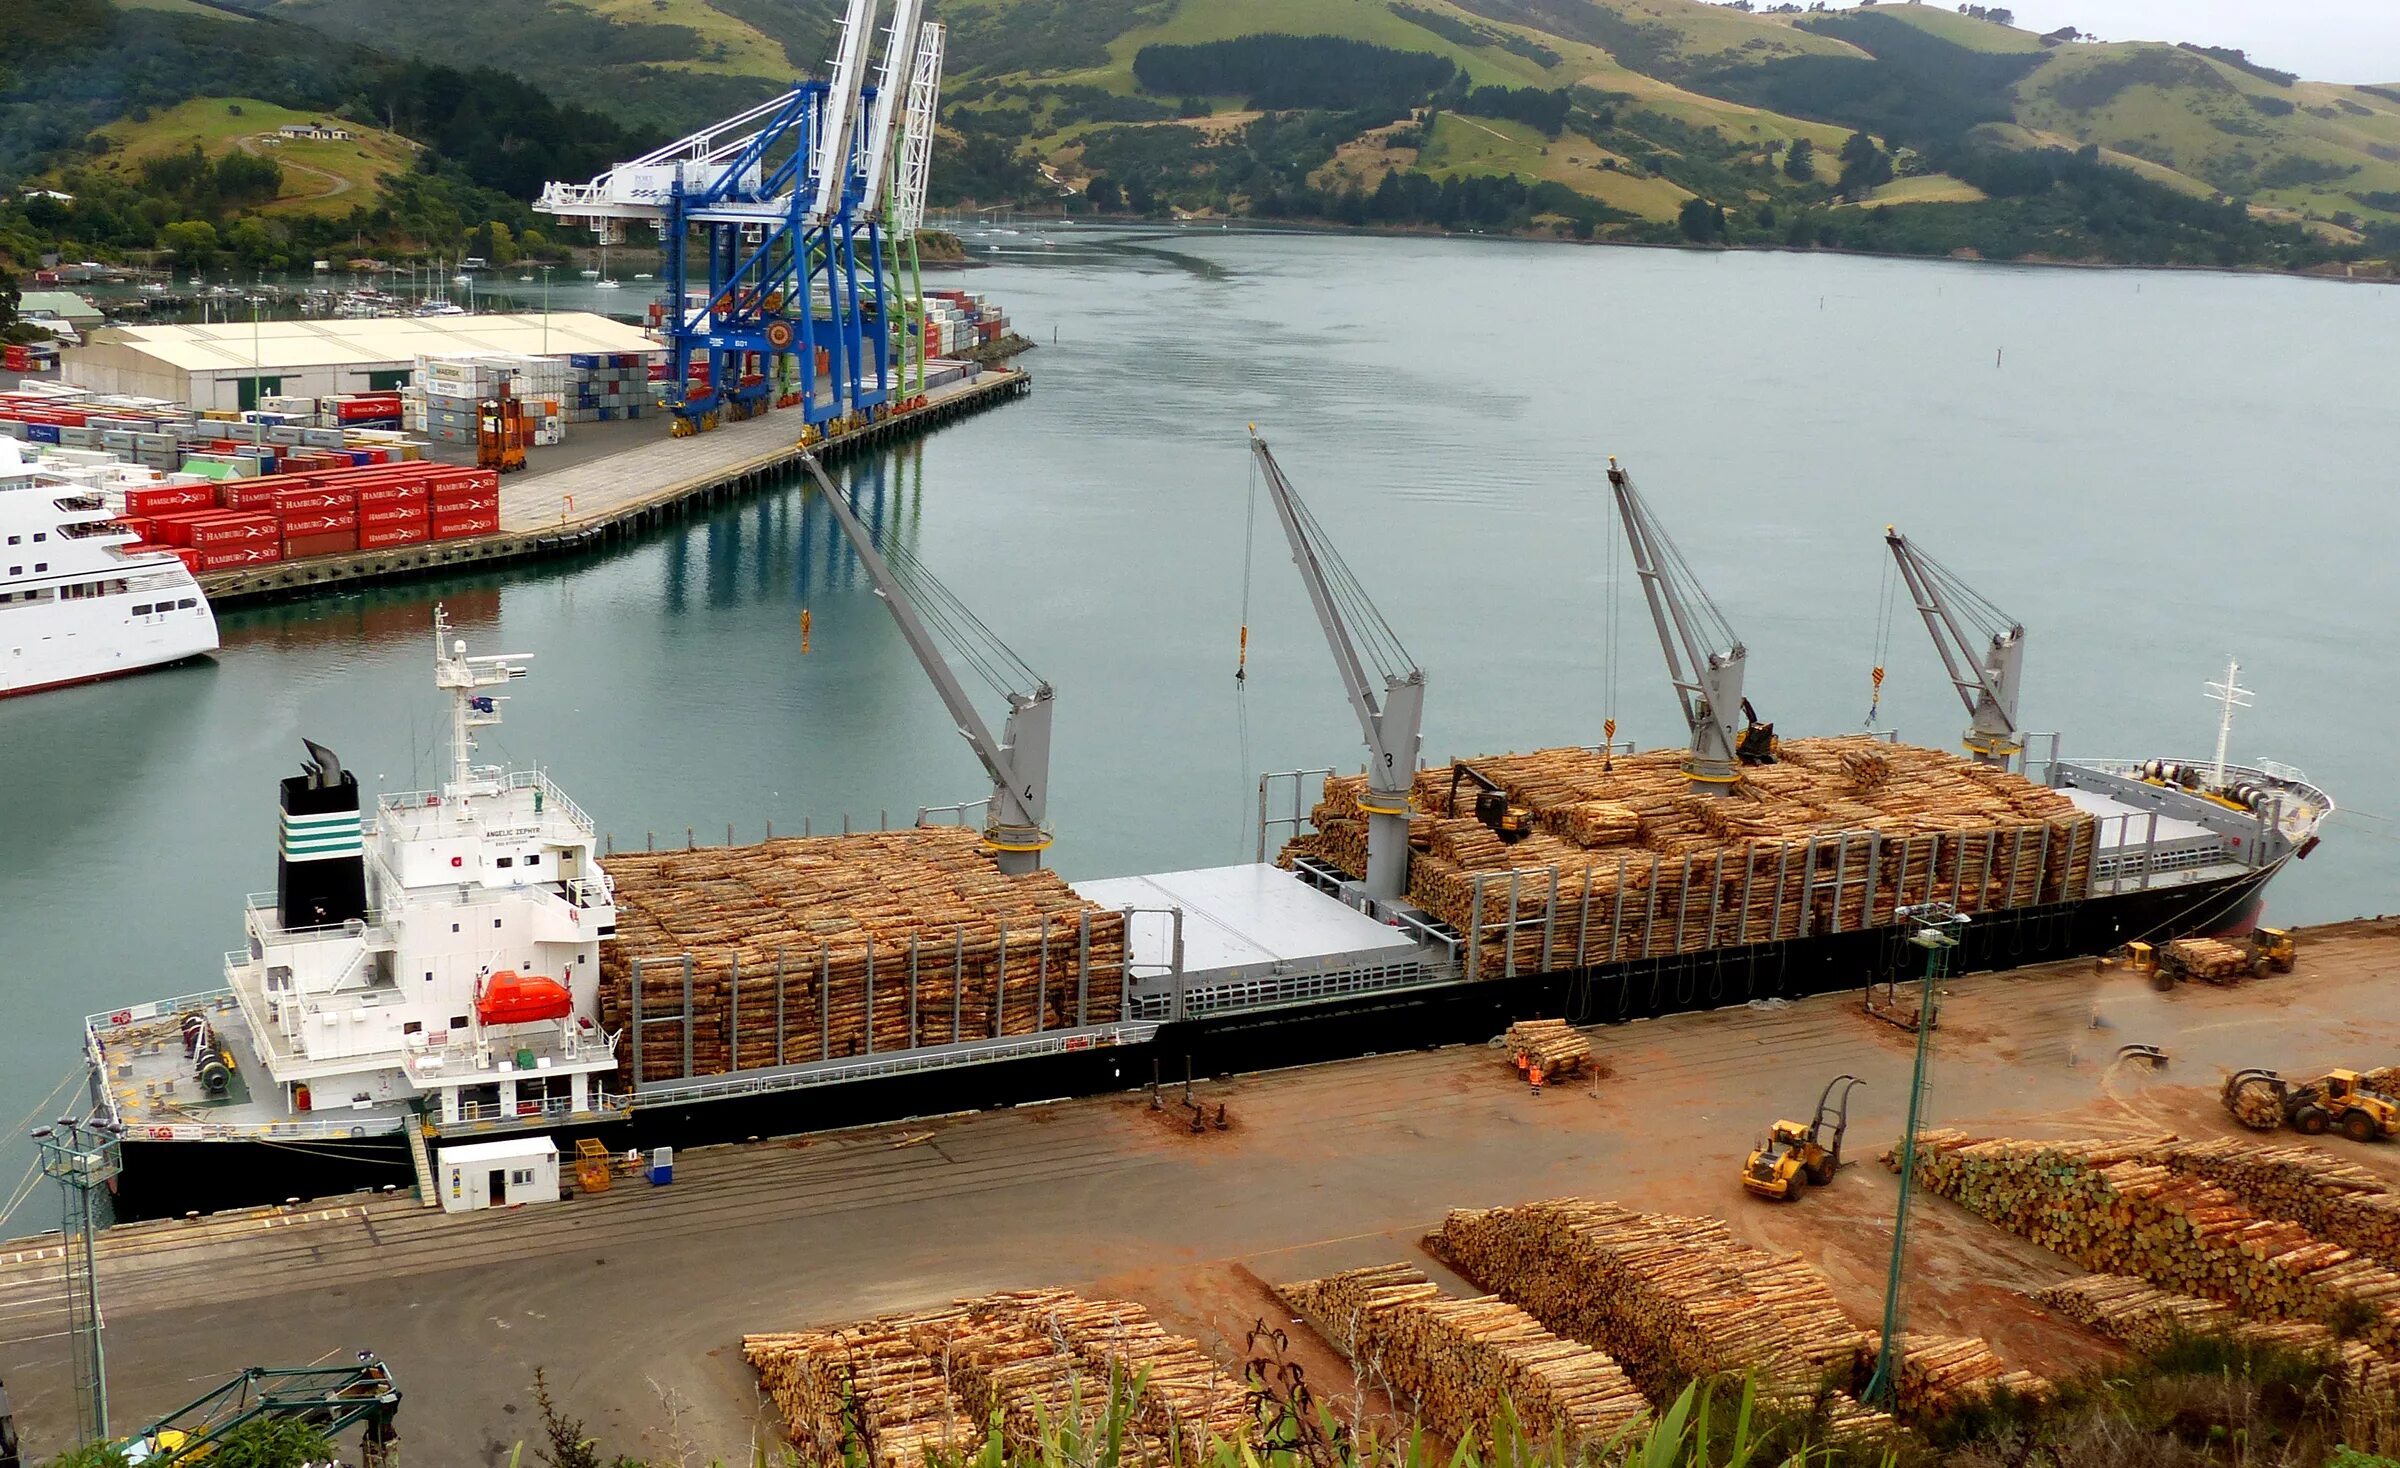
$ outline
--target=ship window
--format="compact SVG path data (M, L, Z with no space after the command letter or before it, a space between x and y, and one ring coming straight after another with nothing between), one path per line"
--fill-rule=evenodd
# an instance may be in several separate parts
M18 535L10 535L7 540L7 545L17 545L21 543L22 537Z
M408 1021L403 1023L402 1030L403 1034L417 1034L422 1033L423 1027L422 1023L418 1021Z
M525 866L533 866L538 864L539 858L539 854L529 854L524 859Z
M37 562L34 568L37 573L46 572L48 568L47 562Z
M501 857L496 859L496 865L501 868L507 868L512 867L514 863L512 858L506 857Z
M10 574L14 576L23 574L24 570L23 565L12 565L10 568Z
M452 1030L462 1030L468 1027L469 1021L467 1016L453 1016L449 1023Z
M189 609L194 607L196 603L193 599L185 598L180 600L176 603L177 609Z
M460 932L460 925L456 923L452 923L452 931L454 934Z
M150 604L136 604L133 608L131 614L137 616L145 616L151 614L152 608ZM0 600L5 600L3 596Z
M36 543L42 543L46 541L47 537L47 532L38 532L33 534L33 541Z
M493 921L493 928L500 929L503 925L503 920L496 917Z

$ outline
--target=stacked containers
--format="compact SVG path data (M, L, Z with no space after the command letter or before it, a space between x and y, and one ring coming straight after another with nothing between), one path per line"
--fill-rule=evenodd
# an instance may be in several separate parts
M497 472L412 461L343 465L257 480L127 489L119 522L139 535L178 550L195 570L231 569L292 559L386 549L497 532L499 525L499 488Z
M468 446L476 442L477 412L482 401L497 395L503 385L526 405L537 445L563 442L564 415L560 405L570 398L570 368L564 359L490 353L418 358L415 377L424 405L424 433L434 441Z
M651 354L621 353L613 354L573 354L568 359L571 379L565 417L571 422L610 421L639 418L656 397L650 385L652 374Z

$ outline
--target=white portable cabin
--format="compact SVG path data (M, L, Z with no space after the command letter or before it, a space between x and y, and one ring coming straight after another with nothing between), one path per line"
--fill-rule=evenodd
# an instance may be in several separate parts
M559 1151L553 1140L546 1135L440 1147L437 1168L442 1208L449 1213L532 1203L560 1201Z

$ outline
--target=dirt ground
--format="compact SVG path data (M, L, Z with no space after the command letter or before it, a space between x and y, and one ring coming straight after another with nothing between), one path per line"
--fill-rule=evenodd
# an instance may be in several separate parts
M1533 1094L1485 1044L1200 1083L1210 1127L1195 1136L1173 1085L1163 1117L1136 1094L680 1154L676 1182L504 1213L447 1216L403 1200L332 1199L302 1211L112 1230L101 1265L116 1423L133 1428L247 1363L299 1364L370 1346L386 1354L408 1397L400 1422L414 1462L497 1463L534 1432L527 1389L535 1366L612 1452L739 1456L776 1430L738 1353L743 1332L793 1329L998 1289L1055 1286L1135 1299L1234 1367L1255 1324L1283 1325L1319 1394L1344 1400L1354 1385L1336 1356L1280 1312L1269 1286L1360 1265L1408 1259L1465 1294L1417 1245L1448 1209L1580 1194L1666 1213L1721 1216L1749 1241L1811 1259L1860 1325L1880 1321L1897 1179L1876 1160L1903 1126L1914 1036L1865 1017L1853 995L1624 1024L1592 1033L1608 1077ZM2233 1133L2214 1096L2225 1070L2255 1063L2294 1073L2392 1062L2400 1044L2400 920L2370 920L2306 933L2299 973L2224 989L2186 986L2168 994L2083 963L1950 982L1932 1052L1924 1124L2013 1137ZM2035 1308L2022 1293L2074 1273L2072 1266L1937 1199L1918 1199L1902 1306L1908 1328L1986 1336L2010 1364L2056 1373L2105 1359L2102 1341ZM59 1259L54 1241L0 1246L0 1365L30 1449L54 1449L70 1416ZM1792 1205L1750 1199L1736 1181L1741 1158L1778 1115L1804 1119L1826 1079L1859 1075L1841 1176ZM2400 1181L2400 1148L2332 1140L2329 1149ZM2116 1059L2130 1042L2164 1047L2163 1071Z

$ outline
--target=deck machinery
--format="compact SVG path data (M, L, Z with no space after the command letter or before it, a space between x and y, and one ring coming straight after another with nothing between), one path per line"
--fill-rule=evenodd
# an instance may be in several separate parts
M921 215L943 53L943 27L921 20L922 0L895 0L874 81L868 81L870 51L883 0L848 0L827 80L813 80L580 184L549 182L534 208L592 228L606 244L620 239L629 220L658 229L665 259L660 324L670 354L664 397L679 437L779 406L801 410L807 438L878 417L922 390L922 301L902 301L886 261L887 239L901 239L913 282L913 235ZM904 385L895 370L893 324L902 319L914 381Z

